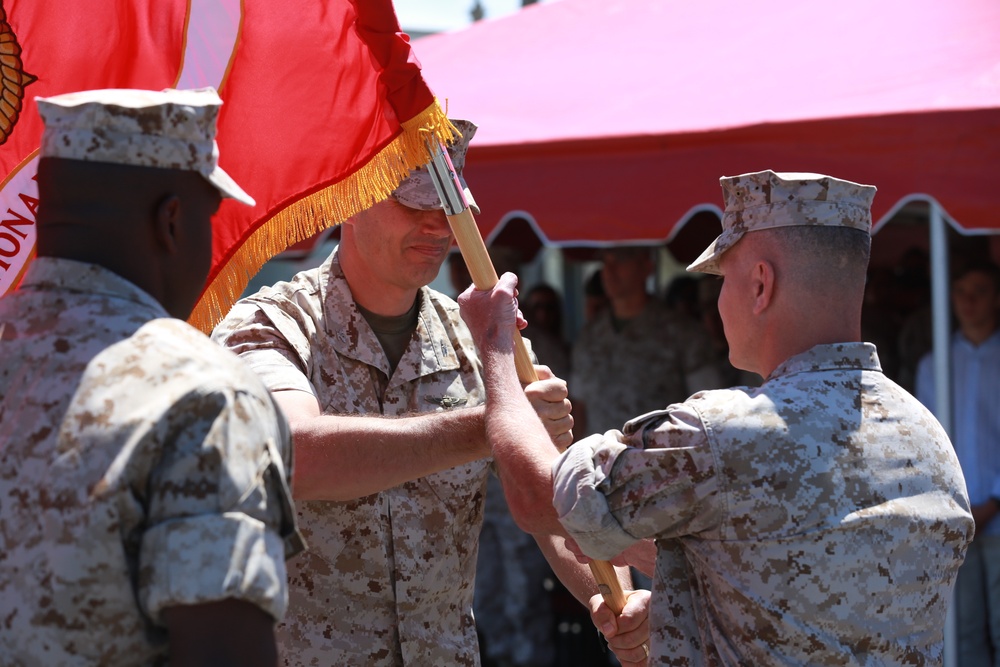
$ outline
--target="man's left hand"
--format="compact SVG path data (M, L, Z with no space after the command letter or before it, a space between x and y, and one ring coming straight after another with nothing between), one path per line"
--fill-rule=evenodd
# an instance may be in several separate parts
M538 380L525 386L524 391L529 401L541 420L553 443L559 451L563 451L573 443L572 429L574 422L571 412L572 406L568 398L568 389L565 381L553 375L547 366L534 365Z

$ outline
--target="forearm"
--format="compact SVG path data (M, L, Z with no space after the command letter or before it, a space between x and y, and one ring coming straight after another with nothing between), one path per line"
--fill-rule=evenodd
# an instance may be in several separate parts
M563 538L553 535L536 535L535 539L553 571L570 593L583 605L587 607L591 598L600 593L590 566L579 562L571 552L565 548ZM622 589L626 591L631 590L633 585L628 567L617 567L616 570Z
M489 456L485 436L483 407L475 407L397 418L350 415L321 415L291 420L296 448L293 491L296 499L343 501L366 496L424 476Z
M512 515L521 529L533 534L564 534L552 504L552 486L551 463L560 454L524 394L516 377L513 356L487 349L483 352L486 369L485 380L488 398L486 421L486 433Z

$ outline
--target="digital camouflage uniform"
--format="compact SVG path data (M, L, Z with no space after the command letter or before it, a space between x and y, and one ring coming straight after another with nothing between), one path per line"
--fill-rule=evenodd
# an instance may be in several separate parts
M473 583L489 460L485 459L424 477L376 494L345 502L298 502L299 521L310 551L289 565L290 604L287 620L278 630L283 656L287 665L475 665L480 661L472 612ZM454 301L428 288L421 288L417 330L390 380L387 358L369 325L357 309L335 252L321 265L238 302L212 336L240 355L262 378L271 391L300 390L314 394L324 414L396 416L476 406L485 400L480 365L472 340Z
M291 501L285 480L291 457L289 428L259 379L232 355L180 320L172 319L152 297L128 281L96 265L45 257L34 260L20 289L0 300L0 565L0 665L165 665L168 641L161 614L165 607L239 599L253 604L280 620L287 602L285 555L298 547Z
M882 373L872 344L819 345L782 363L761 387L701 392L680 405L636 418L620 433L592 436L575 444L554 465L557 510L565 527L592 558L610 558L640 538L657 538L658 552L650 619L652 665L931 665L942 661L944 620L954 579L974 530L964 480L946 433L926 409Z
M685 399L696 391L724 386L714 363L712 349L707 334L698 323L670 312L662 302L651 298L640 314L625 323L621 331L615 331L610 310L603 312L583 329L572 351L572 373L569 385L570 395L582 401L586 409L587 430L594 433L621 428L625 421L635 416Z

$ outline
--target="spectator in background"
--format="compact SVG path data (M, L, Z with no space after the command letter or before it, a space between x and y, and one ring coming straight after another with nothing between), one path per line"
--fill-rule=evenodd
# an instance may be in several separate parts
M457 250L453 250L449 255L447 261L449 276L449 280L456 296L466 289L472 283L472 279L462 254Z
M510 513L499 478L492 473L487 481L483 524L480 534L473 607L480 644L482 667L549 667L556 660L556 623L550 592L556 578L534 539L518 527ZM583 613L587 626L591 625L582 606L573 599L573 609Z
M895 272L891 267L885 266L877 267L870 265L866 280L862 313L862 338L876 345L884 373L889 377L898 381L900 368L898 347L901 323L901 317L895 297Z
M671 312L681 316L686 316L693 320L700 319L699 287L700 280L693 276L681 274L674 277L670 282L664 294L664 301Z
M652 252L649 247L621 247L603 250L600 255L602 261L601 278L609 307L586 324L573 347L569 388L573 400L577 432L599 432L619 428L632 417L684 399L698 390L722 387L722 381L712 361L712 351L704 331L698 323L670 312L661 300L653 298L647 290L647 282L654 268ZM644 382L635 382L641 376Z
M729 358L729 345L724 330L718 303L723 281L714 276L705 276L698 281L699 308L701 315L701 323L708 335L713 353L713 362L725 386L759 386L763 380L758 374L751 371L735 368Z
M555 635L554 656L553 667L604 667L613 663L613 655L605 650L598 637L592 630L586 610L579 606L560 581L550 575L545 582L549 592L548 599L536 610L520 608L515 611L524 615L521 623L540 625L552 620ZM570 359L571 347L563 336L563 304L559 294L552 286L543 283L532 287L520 300L522 311L528 323L522 334L528 340L540 364L547 365L557 377L568 377L571 369ZM526 534L516 528L500 486L496 483L496 490L500 491L498 500L491 485L487 506L489 512L490 503L503 504L503 519L524 538ZM605 307L602 287L598 293L588 297L598 309ZM539 565L547 568L547 564L531 560L526 554L525 564L536 563L534 573L541 573ZM634 584L639 588L648 585L643 579L635 579L637 573L633 571ZM582 415L582 407L577 407L573 416Z
M905 252L896 268L893 295L893 300L900 325L897 347L898 373L898 383L908 391L915 392L915 377L920 360L932 347L932 313L930 299L930 278L929 255L922 249L914 247Z
M1000 268L989 262L975 262L957 271L951 287L952 306L958 326L951 343L952 441L964 474L976 530L964 563L959 571L956 588L959 665L963 667L986 667L1000 664L1000 518L1000 430L1000 308ZM917 398L933 411L937 407L932 353L920 361L916 384Z
M510 514L499 479L494 473L487 480L482 528L480 532L473 606L476 623L482 667L547 667L554 664L557 655L555 618L549 589L556 585L562 588L534 539L518 527ZM473 282L461 252L455 251L448 258L449 278L456 296ZM574 610L586 613L584 608L567 592ZM532 351L537 355L538 337L534 336L531 342ZM496 252L492 254L503 262L506 257ZM552 368L558 377L566 376Z
M558 292L550 285L543 283L531 288L521 300L522 311L529 325L521 332L523 336L531 341L531 347L537 357L540 364L547 365L557 377L567 378L570 372L570 346L563 334L563 311L562 300Z
M594 319L608 307L608 300L603 288L602 275L601 269L599 268L591 274L584 284L584 323L589 322Z

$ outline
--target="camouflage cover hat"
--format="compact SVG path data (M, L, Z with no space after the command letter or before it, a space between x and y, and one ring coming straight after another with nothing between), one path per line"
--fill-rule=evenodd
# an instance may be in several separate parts
M195 171L205 177L222 195L252 206L256 202L218 166L219 151L215 140L217 115L222 102L214 88L192 90L168 90L109 89L85 91L35 99L45 127L39 156L77 160Z
M770 170L720 178L725 208L722 220L722 232L687 270L713 274L719 274L719 260L722 254L737 243L747 232L770 228L789 226L843 226L870 232L872 222L870 209L876 188L820 174L806 173L776 173Z
M423 210L441 209L443 207L430 175L425 167L421 166L411 172L400 184L392 194L395 199L408 207ZM478 215L480 211L469 189L462 173L469 144L477 129L476 125L470 121L451 119L452 124L459 130L461 137L447 148L451 160L463 189L466 201L474 213Z

